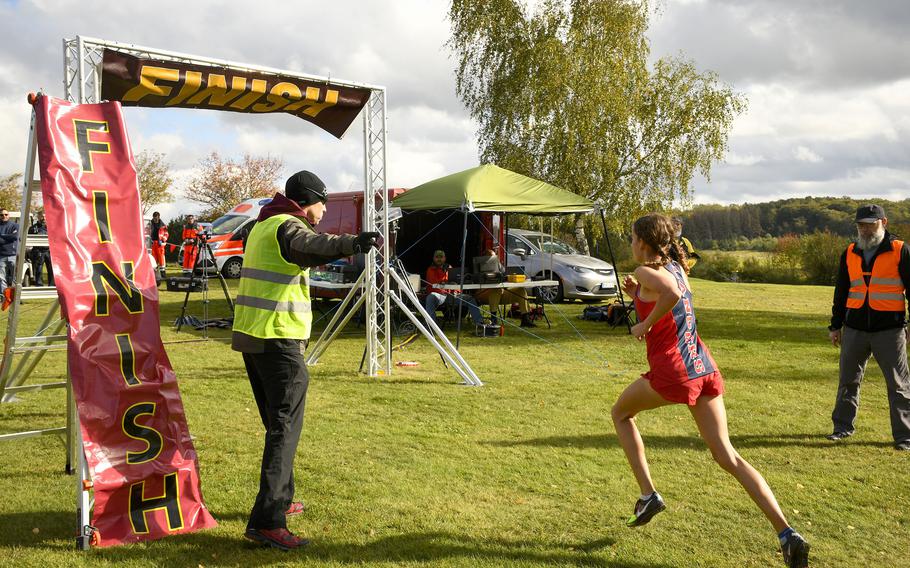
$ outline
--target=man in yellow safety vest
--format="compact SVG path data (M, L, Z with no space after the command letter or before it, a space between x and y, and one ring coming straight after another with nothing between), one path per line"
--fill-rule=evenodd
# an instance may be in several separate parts
M683 222L681 217L673 217L672 219L675 230L674 236L678 241L681 248L685 251L687 259L687 264L691 269L697 263L700 258L693 245L689 239L682 236Z
M309 542L288 531L286 517L303 512L303 503L293 501L294 487L293 462L301 431L308 383L308 373L302 353L310 336L312 318L308 277L309 267L321 265L352 254L369 252L381 235L371 232L349 235L317 234L313 229L325 214L327 197L326 186L314 173L303 170L287 179L284 195L277 193L261 211L248 238L237 298L231 348L241 352L265 431L265 442L260 475L260 488L245 531L245 537L263 545L290 551Z

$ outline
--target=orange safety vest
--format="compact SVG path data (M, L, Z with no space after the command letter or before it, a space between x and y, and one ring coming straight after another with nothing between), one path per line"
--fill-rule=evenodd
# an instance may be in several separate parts
M878 255L874 260L871 272L864 272L862 266L862 256L853 253L856 243L851 243L847 250L846 260L850 284L846 308L862 308L868 293L869 305L875 311L895 311L904 312L905 289L898 268L903 241L895 240L892 243L892 250ZM870 276L868 287L865 279Z

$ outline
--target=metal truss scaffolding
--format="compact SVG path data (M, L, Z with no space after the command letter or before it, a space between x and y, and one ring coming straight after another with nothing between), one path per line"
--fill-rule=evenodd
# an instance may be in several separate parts
M366 183L363 210L363 226L366 230L375 231L383 236L382 250L371 250L365 264L364 291L366 306L366 373L370 376L391 375L391 349L389 285L388 273L389 259L388 194L386 182L386 102L385 91L374 90L364 110L364 161Z

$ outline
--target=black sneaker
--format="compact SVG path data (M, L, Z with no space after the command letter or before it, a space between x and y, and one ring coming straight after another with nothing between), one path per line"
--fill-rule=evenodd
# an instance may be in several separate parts
M638 527L646 524L657 514L666 508L665 504L661 496L656 491L646 500L638 499L636 503L633 515L626 521L627 527Z
M839 441L846 438L851 436L853 434L849 432L838 431L833 432L833 433L826 436L826 439L833 441Z
M799 533L794 532L789 535L784 543L781 547L781 551L783 555L784 561L788 568L807 568L810 546Z

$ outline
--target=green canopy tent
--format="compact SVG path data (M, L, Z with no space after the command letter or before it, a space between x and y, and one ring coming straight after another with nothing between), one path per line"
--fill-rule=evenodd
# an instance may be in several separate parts
M486 164L424 183L400 195L393 200L393 205L408 210L458 209L467 212L511 212L529 214L563 214L591 212L594 208L593 203L582 197L547 183L504 169L492 164Z
M392 205L410 211L453 209L462 211L464 215L461 258L460 285L464 284L468 214L476 212L517 213L540 215L587 213L593 211L595 205L585 198L545 182L504 169L492 164L486 164L442 177L417 186L393 199ZM459 302L458 333L456 344L460 338L461 306Z

